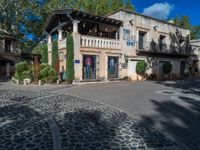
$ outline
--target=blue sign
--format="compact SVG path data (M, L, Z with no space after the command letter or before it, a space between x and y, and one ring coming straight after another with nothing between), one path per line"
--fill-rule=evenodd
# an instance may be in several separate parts
M75 64L79 64L80 62L80 60L75 60Z
M127 46L135 46L135 42L132 40L128 40L127 42Z

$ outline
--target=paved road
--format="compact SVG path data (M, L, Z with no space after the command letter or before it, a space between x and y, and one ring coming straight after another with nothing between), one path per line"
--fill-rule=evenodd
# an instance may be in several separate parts
M139 120L140 123L145 125L152 126L169 137L173 141L179 146L181 150L186 149L192 150L196 150L200 149L200 128L199 130L200 122L200 80L184 80L186 81L152 82L120 82L110 83L88 84L81 85L75 86L68 86L64 85L60 86L51 86L47 85L43 86L16 86L11 83L3 84L5 83L0 84L0 89L24 89L32 91L34 90L39 91L48 91L54 93L77 96L81 98L88 99L102 103L122 110L129 115Z
M18 90L0 90L0 150L117 150L115 149L123 150L160 149L174 150L178 148L177 143L171 140L158 131L144 123L139 121L119 110L99 103L72 96L68 96L45 92L37 92Z
M185 145L182 147L189 147L190 150L196 150L200 149L200 95L200 80L185 80L185 81L151 82L148 81L144 82L125 82L102 84L95 84L83 85L75 87L68 89L63 89L56 92L68 95L70 94L98 101L120 109L124 111L128 114L137 118L141 121L159 129L163 133L179 143Z

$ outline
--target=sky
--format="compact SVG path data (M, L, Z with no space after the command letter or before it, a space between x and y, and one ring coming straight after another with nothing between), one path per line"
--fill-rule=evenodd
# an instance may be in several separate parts
M164 19L168 20L173 18L176 16L180 16L184 15L189 16L190 20L190 23L193 25L200 25L200 0L131 0L133 5L135 6L135 11L143 14L155 17L160 19Z

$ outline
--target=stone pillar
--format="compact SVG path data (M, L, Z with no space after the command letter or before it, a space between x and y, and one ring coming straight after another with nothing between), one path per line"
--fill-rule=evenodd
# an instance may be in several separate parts
M80 51L80 34L78 32L78 25L79 21L73 21L73 32L74 48L74 75L75 79L74 82L80 82L78 81L82 80L82 55Z
M101 80L107 80L107 67L108 65L107 60L108 62L107 57L108 57L105 52L106 51L102 51L100 54L99 63L99 76Z
M118 29L115 34L115 39L118 40L118 37L119 29Z
M74 20L73 23L73 34L76 33L78 33L78 25L79 21L78 20Z
M8 61L6 64L6 76L10 76L10 63Z
M59 29L58 32L58 40L62 40L63 38L63 34L62 36L63 30Z
M48 64L51 65L52 63L52 39L51 35L48 35Z

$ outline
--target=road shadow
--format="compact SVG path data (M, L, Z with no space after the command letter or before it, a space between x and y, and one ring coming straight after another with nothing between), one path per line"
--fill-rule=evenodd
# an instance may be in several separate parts
M172 137L176 142L181 143L189 147L189 150L199 150L200 148L200 101L192 99L192 98L188 99L188 100L185 98L181 99L177 99L176 102L171 100L166 100L161 102L158 100L152 99L151 101L155 107L156 115L146 116L142 116L141 122L151 124L149 125L155 126L159 128L166 133ZM183 106L177 101L182 101Z
M0 82L7 82L11 80L11 77L1 76L0 77Z
M40 114L32 109L26 106L15 104L6 106L6 102L3 102L5 106L4 107L0 106L0 149L4 150L31 149L53 150L53 140L50 127L44 118L40 116Z
M60 132L62 141L61 144L64 150L65 149L76 149L74 150L83 149L98 149L96 148L104 149L119 148L119 146L124 144L120 141L124 139L123 134L120 135L122 136L117 137L117 130L118 132L120 126L124 124L124 123L127 119L127 115L126 114L121 112L116 114L108 114L103 112L99 110L92 110L80 109L78 110L73 112L69 112L64 114L64 117L59 120L57 120L57 124L59 127ZM127 144L129 144L127 140Z
M199 96L200 96L200 79L184 79L186 80L182 80L166 81L155 81L155 83L165 85L165 86L175 88L183 90L180 92L187 94L195 94Z

